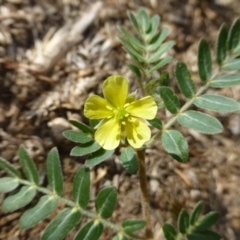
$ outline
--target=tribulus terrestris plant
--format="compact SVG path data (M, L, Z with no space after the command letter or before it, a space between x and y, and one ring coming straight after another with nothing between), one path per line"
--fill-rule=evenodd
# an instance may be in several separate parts
M39 173L33 161L29 156L24 147L20 146L18 153L22 171L17 170L14 166L0 157L0 166L9 176L0 178L0 192L5 193L11 192L2 203L1 212L12 212L25 206L33 200L39 191L42 196L33 207L25 211L20 218L18 227L24 229L32 227L40 221L48 217L56 208L58 202L63 202L65 207L48 225L41 235L41 240L59 240L64 238L79 222L83 215L89 219L76 233L74 240L98 240L105 228L109 228L115 233L113 240L142 239L155 239L152 227L146 175L145 150L156 144L161 144L168 154L177 161L183 163L189 161L188 144L186 139L177 128L176 123L204 134L215 134L223 132L223 127L219 120L203 112L204 109L221 113L240 111L240 104L232 99L218 95L206 93L209 88L222 88L235 86L240 84L240 19L236 20L229 30L225 24L221 26L216 43L216 64L214 69L209 44L204 38L200 40L198 52L198 71L202 86L197 88L185 63L179 61L174 69L178 86L185 100L183 105L172 88L168 72L159 70L173 59L166 53L174 46L174 41L165 41L168 34L168 29L164 28L159 29L160 18L157 14L150 18L144 9L140 9L136 15L129 11L129 17L135 34L120 26L120 39L124 48L131 57L132 61L129 67L134 74L141 91L130 93L128 80L123 76L118 75L107 77L102 86L103 97L94 94L87 99L84 108L84 114L89 120L89 125L74 120L70 121L73 126L80 130L68 130L63 133L66 138L78 144L69 152L71 156L79 157L86 156L85 164L79 168L75 175L72 186L72 199L65 198L62 194L64 185L61 165L58 151L55 147L49 152L46 162L47 176L49 188L41 187ZM95 198L95 213L87 209L90 197L90 173L89 169L104 161L116 152L117 147L120 152L120 160L124 168L131 174L138 174L142 203L143 219L127 219L120 223L114 223L108 219L112 216L117 200L117 189L111 186L104 187ZM199 201L190 214L183 208L178 217L178 224L177 228L170 223L165 223L162 227L166 240L178 240L182 239L195 240L203 239L217 240L222 237L210 228L215 224L219 217L218 212L210 212L202 217L203 202ZM171 118L165 122L158 118L158 112L167 109L171 114ZM138 231L144 228L144 233Z

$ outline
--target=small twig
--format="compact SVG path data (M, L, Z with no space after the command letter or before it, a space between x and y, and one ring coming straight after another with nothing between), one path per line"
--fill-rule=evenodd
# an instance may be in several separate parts
M148 195L147 179L146 175L145 156L145 150L143 149L139 149L141 150L137 150L137 154L139 169L138 171L139 175L139 179L141 194L142 205L142 209L143 217L146 222L145 233L147 239L152 239L153 237L152 227L151 223L150 210Z

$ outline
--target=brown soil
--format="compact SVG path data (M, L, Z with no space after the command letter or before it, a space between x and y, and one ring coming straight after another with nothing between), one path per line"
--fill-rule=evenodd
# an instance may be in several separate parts
M194 80L198 81L196 60L198 43L200 38L208 39L213 50L218 30L224 21L229 25L240 15L240 2L236 0L215 0L163 1L153 0L149 1L139 0L132 1L120 0L86 1L74 0L58 1L16 0L0 1L0 155L18 167L17 150L20 144L24 145L35 161L44 180L46 155L53 146L58 146L62 162L65 181L65 196L71 197L71 186L73 177L78 167L83 163L85 159L69 158L69 151L73 145L63 138L62 131L70 128L68 120L75 119L88 123L82 114L83 104L90 93L101 93L101 84L109 75L118 74L126 76L132 83L135 78L128 69L129 57L118 40L118 25L130 26L127 16L127 10L136 11L143 5L151 15L160 14L163 26L168 27L170 31L169 39L175 39L176 45L171 53L175 58L168 68L172 78L172 86L176 86L173 68L177 60L184 61L192 72ZM181 129L188 140L190 151L190 158L188 164L180 164L165 153L159 142L152 149L147 150L147 170L150 187L150 196L155 240L164 239L160 226L167 221L173 221L177 209L183 206L189 211L199 199L205 201L205 212L216 210L222 215L215 228L225 240L240 240L240 200L239 196L240 172L240 112L232 114L217 114L225 129L222 134L211 136L202 135L185 129ZM120 165L118 155L91 170L91 208L97 192L106 184L111 184L118 189L118 203L111 221L118 222L123 219L141 218L141 210L137 176L128 174ZM48 219L27 230L19 230L18 220L24 209L6 214L0 212L0 240L38 240L43 229L57 213L52 214ZM240 86L214 91L240 101ZM111 239L111 231L106 229L101 239L106 240ZM74 231L65 238L73 239ZM2 193L0 197L0 205L5 197ZM5 174L0 171L0 177Z

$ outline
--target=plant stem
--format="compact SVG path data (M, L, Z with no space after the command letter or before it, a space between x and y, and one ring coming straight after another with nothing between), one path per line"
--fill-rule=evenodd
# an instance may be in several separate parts
M138 171L139 175L139 179L141 194L142 208L143 218L146 222L145 233L147 239L152 239L153 237L152 227L151 223L150 210L148 194L147 179L146 175L145 156L145 150L143 149L139 149L138 151L137 149L137 154L139 169Z

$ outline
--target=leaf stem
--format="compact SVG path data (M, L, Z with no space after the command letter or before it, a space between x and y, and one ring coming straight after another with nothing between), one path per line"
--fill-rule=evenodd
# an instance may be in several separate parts
M151 222L149 201L148 194L148 190L146 173L145 158L145 149L140 149L136 151L137 153L138 162L139 168L138 172L139 176L139 179L141 194L142 208L143 218L146 222L145 230L145 234L147 239L152 239L153 237L152 227Z

